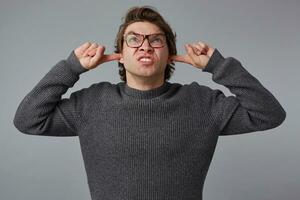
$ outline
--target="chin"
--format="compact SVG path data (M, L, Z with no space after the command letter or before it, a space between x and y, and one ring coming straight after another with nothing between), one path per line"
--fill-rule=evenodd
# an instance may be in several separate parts
M159 76L160 73L164 73L165 69L165 68L160 71L160 66L159 66L155 64L147 65L136 64L131 66L134 66L129 68L124 65L126 72L126 76L128 72L131 76L148 77Z
M139 77L148 78L158 76L158 74L151 70L139 70L137 71L126 71L126 75L128 78L128 75L134 77Z

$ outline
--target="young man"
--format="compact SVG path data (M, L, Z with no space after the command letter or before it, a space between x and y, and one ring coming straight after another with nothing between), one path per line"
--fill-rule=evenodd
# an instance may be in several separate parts
M224 58L219 51L202 42L186 45L187 55L176 55L175 35L159 13L148 7L130 8L120 28L116 39L116 53L111 55L104 55L104 46L87 42L73 51L68 58L57 63L21 102L15 115L14 124L20 131L26 134L50 136L79 136L87 177L92 199L115 200L176 200L200 200L205 179L219 136L247 133L275 128L283 122L286 116L284 109L271 93L254 77L245 70L239 61L232 57ZM98 66L103 63L117 59L119 66L119 71L122 81L116 84L100 82L71 94L70 98L60 99L62 95L79 80L79 75ZM211 74L213 81L226 87L236 96L225 96L222 92L194 82L185 85L167 82L174 69L173 64L178 61L186 63Z

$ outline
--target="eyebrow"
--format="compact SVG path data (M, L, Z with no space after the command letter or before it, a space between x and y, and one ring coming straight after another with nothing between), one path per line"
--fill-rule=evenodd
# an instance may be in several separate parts
M163 35L165 34L161 32L149 34L143 34L137 33L133 31L129 31L129 32L124 35L126 35L130 34L141 35L156 35L157 34L158 35L163 34Z

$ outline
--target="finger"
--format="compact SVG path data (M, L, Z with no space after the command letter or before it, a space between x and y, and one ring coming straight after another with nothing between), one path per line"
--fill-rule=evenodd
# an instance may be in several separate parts
M198 51L194 44L189 44L188 46L191 48L194 54L198 55ZM200 52L199 51L199 53L200 53Z
M88 54L91 52L96 52L97 49L99 45L97 43L93 43L88 49L87 52L88 50Z
M175 55L170 57L171 61L180 62L184 63L191 64L190 58L188 56L184 55Z
M202 47L203 45L206 51L206 56L207 54L210 58L211 57L215 49L216 48L214 48L210 45L200 41L198 42Z
M192 65L194 65L197 55L195 54L193 48L192 49L191 45L186 45L185 47L188 55L190 58L192 62Z
M94 62L98 62L101 58L103 56L105 49L105 47L103 46L98 46L96 50L96 52L95 56L92 57L91 61Z
M81 45L76 49L75 48L75 53L78 54L82 55L89 47L91 44L90 42L85 42L85 43Z
M94 49L98 47L99 46L95 43L92 43L87 49L84 53L83 56L88 56L90 52L94 50Z
M213 54L215 49L211 47L210 46L207 52L207 54L210 58Z
M94 49L93 49L89 51L88 51L87 55L92 57L93 56L95 55L98 49L98 48Z
M209 46L207 46L209 45L201 41L198 41L198 44L204 48L204 49L208 49Z
M204 47L198 43L195 44L195 45L199 51L198 52L199 54L197 55L206 54L207 53L207 49L204 48L206 47Z
M202 47L203 46L198 45L200 44L194 43L190 45L195 55L196 54L198 56L199 56L205 52Z
M101 61L102 63L111 61L116 60L120 60L121 58L121 54L110 54L108 55L103 55L103 58L102 56Z
M82 51L83 51L87 50L91 45L91 43L90 42L86 42L78 48Z
M207 52L211 49L210 45L207 44L201 41L199 41L198 44L199 44L204 48L207 53L209 53Z
M192 47L195 54L199 56L200 54L201 56L201 54L203 50L203 49L199 44L195 43L191 45L193 46Z

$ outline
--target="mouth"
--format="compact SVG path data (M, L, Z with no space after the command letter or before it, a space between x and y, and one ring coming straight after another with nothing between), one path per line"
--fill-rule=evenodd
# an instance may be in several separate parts
M137 60L144 65L150 65L154 63L154 58L151 56L139 56Z

